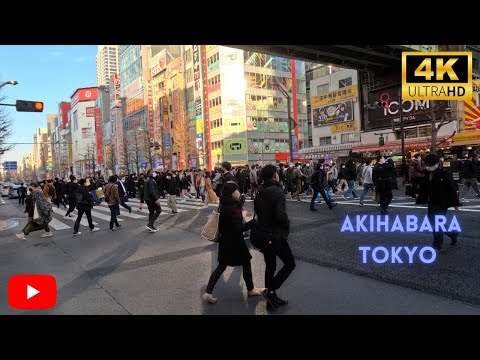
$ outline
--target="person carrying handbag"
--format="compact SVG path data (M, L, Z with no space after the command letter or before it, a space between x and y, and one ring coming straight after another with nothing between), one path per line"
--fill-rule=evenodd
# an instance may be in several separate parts
M243 277L246 284L248 296L255 296L260 295L263 289L254 287L251 266L251 255L243 237L243 232L248 230L255 226L255 219L243 225L242 210L242 205L240 193L236 184L232 182L224 184L219 206L220 216L219 220L218 261L218 265L211 275L205 292L202 296L203 301L212 304L216 302L217 298L213 297L213 291L216 284L221 276L228 266L243 266Z

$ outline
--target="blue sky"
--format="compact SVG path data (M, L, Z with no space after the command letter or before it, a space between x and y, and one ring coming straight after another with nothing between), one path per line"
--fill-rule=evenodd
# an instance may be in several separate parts
M18 80L17 86L7 85L0 89L0 96L6 96L5 103L15 103L16 99L43 101L45 109L43 113L34 113L16 112L14 108L6 107L13 124L13 135L8 142L33 142L33 135L36 128L42 127L46 128L46 114L58 114L58 101L70 101L70 97L76 88L96 86L96 74L95 59L98 45L52 45L10 46L0 45L0 82L12 80ZM21 156L28 155L32 150L32 144L28 145L16 145L14 149L2 156L1 161L19 161Z

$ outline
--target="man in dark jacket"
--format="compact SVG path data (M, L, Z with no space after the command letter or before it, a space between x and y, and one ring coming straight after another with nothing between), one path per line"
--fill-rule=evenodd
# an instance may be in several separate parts
M463 179L463 189L461 199L462 197L462 201L466 201L466 196L471 186L479 198L480 197L480 193L477 180L476 175L478 164L474 159L474 155L469 155L468 159L463 162L463 165L461 175Z
M355 191L355 182L357 178L357 174L356 167L355 163L353 159L349 159L346 165L344 172L346 180L348 185L348 189L343 196L344 199L346 199L348 195L352 194L353 198L355 199L358 197Z
M147 226L146 226L149 232L156 232L159 230L154 227L154 223L162 211L159 198L160 198L158 190L157 185L154 178L158 175L153 169L149 169L147 173L148 178L145 182L144 189L144 199L147 204L149 212L149 220Z
M426 167L424 171L424 180L420 186L419 196L417 197L416 204L428 204L428 215L430 223L434 224L435 215L446 215L449 207L454 207L458 212L458 207L460 203L458 198L457 187L451 174L440 166L440 160L437 155L429 154L424 160ZM433 232L433 247L438 251L442 250L443 246L443 232ZM446 233L451 239L452 246L457 242L458 232Z
M313 195L310 204L310 211L317 211L314 206L318 193L321 194L329 209L331 209L337 205L336 203L332 203L325 193L325 185L329 185L326 176L327 176L324 170L324 164L325 160L321 158L315 168L315 170L310 179L313 190Z
M74 175L70 175L70 181L66 186L66 194L68 195L68 199L69 207L66 214L65 213L64 219L71 217L71 213L75 210L76 202L76 193L79 185L78 184L75 176Z
M167 179L165 180L166 186L166 190L168 194L167 205L168 206L172 209L172 214L178 214L176 200L176 181L173 177L171 173L167 173L165 177Z
M290 223L286 209L286 202L285 195L278 181L279 179L277 168L273 165L269 164L262 168L260 177L263 179L263 183L260 187L254 202L254 208L258 218L256 230L255 232L257 239L264 239L266 245L260 250L264 256L266 266L265 273L265 283L266 289L261 293L267 301L270 310L289 303L277 296L276 292L288 277L295 267L295 263L292 252L287 241L290 227ZM277 255L284 264L281 270L275 275Z
M392 179L392 175L394 168L393 162L386 162L385 158L381 155L377 157L377 162L373 170L373 179L375 190L379 193L380 197L380 209L382 215L388 214L387 209L393 197L392 191L393 187Z
M127 192L124 184L117 176L117 185L119 189L119 191L120 205L129 211L130 214L132 212L132 208L127 204L126 203L128 200Z
M81 179L78 183L78 187L76 193L76 206L78 211L78 215L74 227L74 231L73 236L81 235L81 232L79 232L79 228L82 217L85 212L87 218L90 229L93 233L99 230L99 228L95 227L92 221L91 210L93 207L93 201L87 188L85 185L86 181L85 179Z

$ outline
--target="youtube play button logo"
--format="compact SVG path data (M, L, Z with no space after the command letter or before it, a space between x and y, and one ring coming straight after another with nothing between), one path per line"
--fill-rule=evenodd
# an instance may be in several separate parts
M15 309L29 310L40 309L49 309L54 307L56 303L56 281L54 277L50 275L15 275L10 278L8 284L8 302L11 307Z

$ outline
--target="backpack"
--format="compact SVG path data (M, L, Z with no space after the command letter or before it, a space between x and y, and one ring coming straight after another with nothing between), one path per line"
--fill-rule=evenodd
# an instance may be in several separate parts
M76 194L76 203L79 204L87 204L89 203L88 200L84 200L84 195L80 188L78 188Z

